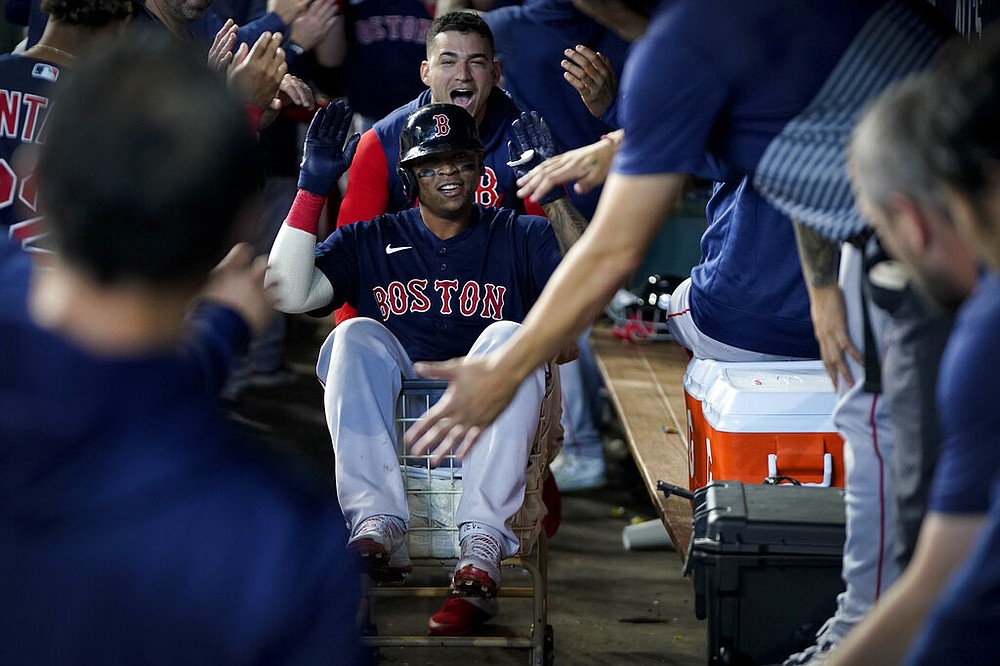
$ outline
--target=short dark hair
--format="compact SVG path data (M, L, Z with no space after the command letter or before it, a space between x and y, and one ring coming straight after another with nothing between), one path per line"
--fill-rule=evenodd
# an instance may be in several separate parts
M133 0L41 0L41 9L57 21L68 24L90 27L103 27L115 21L124 19L131 15L133 8Z
M208 70L202 59L164 32L157 34L134 30L80 60L55 91L36 170L39 202L57 252L71 265L102 284L134 281L153 286L203 279L236 240L234 232L261 180L258 154L241 106L226 88L223 78Z
M445 14L434 19L431 24L427 34L426 40L428 51L436 36L441 33L448 32L457 32L463 34L477 34L483 37L488 42L491 56L495 54L495 47L493 33L484 20L477 14L465 11L456 11Z

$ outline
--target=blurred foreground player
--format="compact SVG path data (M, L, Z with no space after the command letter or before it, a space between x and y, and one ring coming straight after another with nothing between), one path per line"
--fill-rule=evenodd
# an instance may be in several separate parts
M0 373L0 598L0 664L272 664L363 663L354 625L357 579L343 550L346 540L338 507L320 480L241 440L216 406L214 397L237 346L267 321L268 306L262 291L263 266L238 245L210 277L209 272L232 244L240 220L247 215L257 177L254 147L240 107L221 81L178 45L147 36L144 40L109 44L94 60L81 60L56 97L36 171L40 197L57 255L31 258L5 241L0 248Z

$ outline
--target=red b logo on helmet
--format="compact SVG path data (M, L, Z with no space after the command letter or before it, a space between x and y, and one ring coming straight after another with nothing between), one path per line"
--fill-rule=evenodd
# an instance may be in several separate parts
M450 131L449 119L447 115L443 114L435 114L433 118L436 124L436 137L442 137L448 135Z

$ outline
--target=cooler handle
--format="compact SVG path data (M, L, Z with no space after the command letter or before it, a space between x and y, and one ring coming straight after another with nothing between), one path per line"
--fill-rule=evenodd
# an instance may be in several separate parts
M823 481L820 483L802 483L803 486L830 487L831 485L833 469L833 461L832 454L828 452L824 454L823 475ZM777 462L777 454L768 454L768 477L778 477Z

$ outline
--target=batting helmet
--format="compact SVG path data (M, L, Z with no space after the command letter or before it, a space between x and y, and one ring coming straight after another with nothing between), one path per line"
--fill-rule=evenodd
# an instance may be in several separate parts
M411 171L406 167L410 162L427 156L454 151L468 151L482 153L483 148L475 121L465 109L457 105L441 103L433 103L417 109L408 116L400 133L399 161L397 171L403 187L403 194L412 201L417 192L417 182Z

